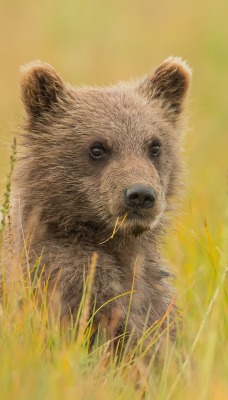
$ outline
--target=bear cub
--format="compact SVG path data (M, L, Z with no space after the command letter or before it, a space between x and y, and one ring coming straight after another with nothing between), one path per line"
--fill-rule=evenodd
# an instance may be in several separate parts
M97 256L94 280L91 297L90 312L101 308L94 316L94 332L102 325L106 327L107 335L115 340L124 333L135 346L143 332L157 323L161 333L169 322L171 335L175 336L176 307L173 303L174 294L169 282L170 274L160 254L160 242L168 224L168 215L177 202L183 179L182 174L181 135L184 125L183 111L191 76L190 68L179 58L169 57L149 75L140 80L128 83L122 82L110 87L74 87L64 83L60 76L50 65L37 61L22 67L21 94L26 113L25 129L15 176L12 200L12 213L13 229L18 255L25 254L24 270L30 267L32 275L38 259L43 281L48 280L49 290L57 289L61 319L68 318L76 319L84 289L84 283L95 252Z

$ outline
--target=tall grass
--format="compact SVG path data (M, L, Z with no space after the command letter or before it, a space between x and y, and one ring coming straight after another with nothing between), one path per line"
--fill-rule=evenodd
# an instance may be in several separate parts
M156 330L163 321L158 321L157 326L151 328L150 332L146 331L133 352L122 351L121 362L112 354L110 341L95 341L91 351L90 340L93 330L93 317L90 318L90 300L97 259L96 253L92 260L85 286L84 293L76 322L68 321L64 324L60 324L58 303L54 310L50 305L50 296L48 292L48 284L41 283L42 273L32 279L29 271L23 273L20 265L14 265L11 273L13 279L9 285L11 276L1 275L1 283L3 290L3 301L0 306L0 398L9 399L51 399L117 399L162 399L166 400L177 399L226 399L228 387L227 377L228 365L226 350L228 334L228 324L227 313L228 309L227 276L227 260L228 230L225 224L221 238L221 243L215 245L207 224L203 219L202 224L203 230L201 234L185 229L179 239L181 247L186 245L185 241L192 242L186 248L190 260L197 258L197 268L192 268L190 279L185 278L184 286L179 288L185 307L181 312L185 331L178 333L177 343L170 345L168 328L163 334L165 339L159 363L151 356L149 363L145 358L147 351L156 340ZM1 233L4 234L5 222L10 210L8 201L10 193L12 171L14 163L16 150L14 143L10 160L10 172L8 176L5 199L2 209L4 218ZM147 337L149 332L152 339L148 349L142 348L141 343ZM5 271L5 263L10 261L4 259L4 243L2 243L2 271ZM58 302L58 297L53 292L54 303ZM132 291L135 289L133 280ZM164 318L168 318L168 311Z
M98 346L90 355L87 347L89 331L81 335L80 344L72 337L61 335L58 320L55 325L49 315L45 294L41 302L43 306L37 307L38 300L29 279L21 274L19 265L8 296L0 308L0 399L8 399L102 399L177 399L227 400L228 396L228 309L226 269L228 264L228 209L227 154L228 150L227 85L228 56L227 47L228 27L227 20L228 6L226 0L210 1L190 1L154 2L150 0L118 0L114 2L86 0L48 1L31 2L24 0L3 0L0 5L0 46L1 50L0 101L0 188L3 217L1 231L3 231L9 207L8 196L10 189L12 163L8 163L12 132L18 124L21 113L18 90L18 74L19 66L31 60L40 59L54 65L67 81L77 84L104 84L123 79L142 76L169 55L179 55L188 61L193 70L191 113L191 126L186 139L189 175L187 199L183 207L185 211L174 223L173 229L167 237L164 252L172 265L177 277L175 284L178 295L177 300L183 320L183 328L179 335L179 341L175 347L166 346L163 352L164 360L158 372L151 361L150 367L145 369L139 351L134 363L126 359L120 366L109 361L109 345ZM84 321L81 326L82 333L88 316L84 310ZM2 252L2 265L4 269L4 246Z
M1 208L0 209L0 234L2 234L5 228L6 224L6 219L9 214L10 206L10 200L11 186L12 178L14 167L16 160L16 140L15 138L12 147L12 153L10 157L10 169L9 173L7 177L6 189L4 193L4 200Z

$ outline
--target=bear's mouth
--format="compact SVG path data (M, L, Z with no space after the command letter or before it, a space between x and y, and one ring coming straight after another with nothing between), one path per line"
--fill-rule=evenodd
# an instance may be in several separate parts
M126 231L135 236L137 236L146 231L150 229L151 220L152 219L148 216L149 215L141 210L133 209L135 210L128 210L127 212L123 213L121 218L125 220L124 221L121 225L122 230L126 229Z
M128 213L128 217L133 218L141 218L142 216L142 214L137 210L133 210L135 211L132 211Z
M131 208L124 208L119 212L114 224L115 228L114 227L114 232L120 231L121 232L125 232L125 234L130 235L138 236L143 233L155 227L160 219L161 213L162 212L158 213L158 210L154 208L153 209Z
M145 215L147 214L142 212L142 211L136 209L134 210L128 210L127 213L126 222L130 220L133 221L144 221L144 222L149 219L148 216L149 215Z

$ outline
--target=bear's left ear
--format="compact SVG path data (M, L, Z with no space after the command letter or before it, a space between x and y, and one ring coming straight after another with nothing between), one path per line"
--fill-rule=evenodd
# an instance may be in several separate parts
M57 73L49 64L43 63L39 61L35 61L26 65L21 68L21 96L26 110L29 116L35 119L42 116L44 112L48 112L55 108L58 102L60 102L64 97L66 93L66 88L64 83L60 77Z
M170 119L174 122L178 119L179 114L182 112L184 100L186 96L191 79L191 70L188 66L187 63L176 57L170 57L163 62L154 72L151 76L147 77L142 81L140 82L139 91L150 100L159 100L162 106L167 113Z

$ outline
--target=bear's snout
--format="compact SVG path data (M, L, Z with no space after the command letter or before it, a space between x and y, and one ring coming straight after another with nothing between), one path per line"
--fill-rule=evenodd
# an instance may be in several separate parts
M125 204L129 207L136 209L147 209L153 207L156 198L156 194L153 188L150 186L142 184L136 184L127 189L124 196Z

